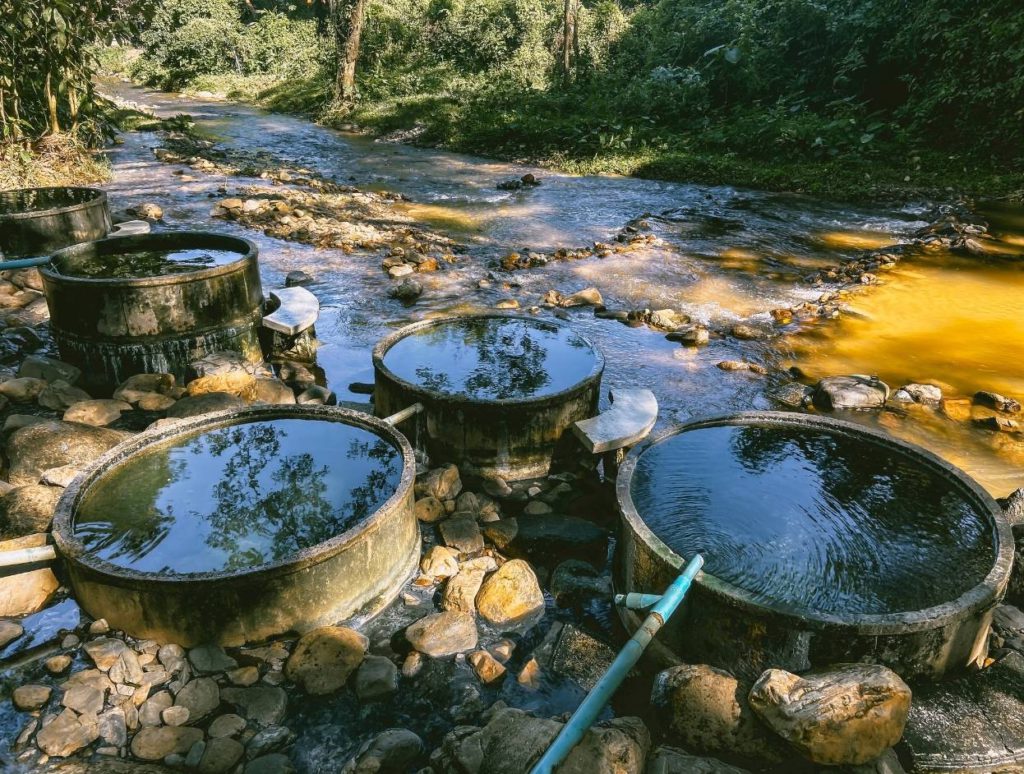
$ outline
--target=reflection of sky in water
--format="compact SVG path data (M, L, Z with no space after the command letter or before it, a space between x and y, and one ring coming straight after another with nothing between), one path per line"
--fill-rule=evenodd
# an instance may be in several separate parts
M484 400L528 398L553 394L574 386L590 374L595 364L595 354L587 342L568 328L540 321L496 318L475 318L431 326L400 339L385 354L384 363L397 377L432 390Z
M377 510L394 492L401 474L400 452L390 443L364 429L337 422L297 419L279 419L242 424L192 436L179 443L139 454L96 485L80 507L75 526L76 535L101 559L138 571L184 573L242 569L286 559L298 551L330 539Z
M59 272L65 275L93 278L118 278L151 277L190 272L229 264L242 258L242 253L226 250L194 249L160 250L108 254L89 260L68 261L59 266Z
M883 613L916 610L952 600L982 580L995 560L990 528L949 481L905 456L836 434L811 430L747 427L711 427L683 432L651 447L639 460L630 491L638 511L658 537L683 556L703 551L710 573L764 598L824 612Z

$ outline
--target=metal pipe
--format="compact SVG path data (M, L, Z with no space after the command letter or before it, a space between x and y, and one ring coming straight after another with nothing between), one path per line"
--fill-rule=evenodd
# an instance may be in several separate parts
M390 425L394 426L402 422L423 411L424 407L422 403L417 402L383 419L382 421Z
M549 747L531 770L531 774L552 774L555 768L563 762L593 724L618 687L631 670L667 619L673 614L686 595L694 578L704 563L703 557L697 553L688 563L682 572L661 597L641 626L621 650L607 671L589 693Z
M0 568L7 567L14 567L37 564L56 560L57 556L55 547L51 545L0 552Z
M48 255L43 257L25 258L0 261L0 270L5 270L27 268L41 266L50 263L51 259Z

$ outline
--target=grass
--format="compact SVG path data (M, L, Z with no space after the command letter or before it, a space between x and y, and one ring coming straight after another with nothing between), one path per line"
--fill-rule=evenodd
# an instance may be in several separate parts
M0 146L0 190L29 187L90 185L109 180L110 168L107 160L66 134L45 138L29 148L19 145Z

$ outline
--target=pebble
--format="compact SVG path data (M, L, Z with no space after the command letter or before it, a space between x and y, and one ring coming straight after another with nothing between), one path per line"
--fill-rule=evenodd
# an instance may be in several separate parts
M183 725L189 721L191 713L188 707L181 705L176 705L164 709L161 714L161 718L164 724L171 726L178 726Z
M24 630L21 624L15 621L5 620L0 620L0 648L2 648L22 635Z
M45 669L52 675L59 675L65 673L70 667L72 663L71 655L61 654L47 658L44 662Z
M273 753L273 754L262 756L251 761L245 766L244 774L291 774L296 770L286 755L279 753Z
M27 684L14 689L12 696L12 701L16 709L22 711L29 712L38 710L48 702L52 692L51 686L36 684Z

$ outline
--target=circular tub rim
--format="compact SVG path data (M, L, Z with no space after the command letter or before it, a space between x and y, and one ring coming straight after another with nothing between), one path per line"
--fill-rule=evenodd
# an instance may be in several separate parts
M1009 522L995 500L975 481L962 470L924 448L852 422L838 419L780 411L749 411L699 418L669 428L634 448L620 467L615 486L617 510L627 527L658 556L677 571L681 571L686 561L654 534L640 516L631 498L630 487L638 460L647 449L670 437L689 430L729 425L770 425L813 428L865 436L875 443L919 456L923 462L955 481L972 504L990 516L994 549L991 568L983 580L947 602L917 610L890 613L841 615L821 612L790 604L762 601L748 591L703 571L698 574L695 584L725 604L755 615L773 615L798 619L802 628L817 630L845 629L868 635L902 634L937 628L994 606L1007 583L1014 558L1014 543Z
M407 391L427 400L452 404L467 404L491 407L544 406L561 402L588 387L594 378L602 377L605 366L605 357L599 348L588 338L563 321L532 317L521 314L496 311L463 315L449 315L420 321L399 328L378 341L372 352L372 361L374 369ZM529 323L542 323L570 331L585 342L595 357L594 365L589 372L574 384L557 392L534 397L499 399L476 398L462 394L436 391L408 381L398 376L385 365L384 358L389 350L401 340L424 329L463 321L484 319L520 320Z
M187 282L201 281L232 273L249 262L258 259L258 247L254 242L246 238L220 232L186 230L182 231L169 231L106 237L98 240L71 245L54 252L50 257L50 262L38 267L41 274L51 282L73 285L113 287L147 287L183 284ZM85 253L96 253L109 246L125 245L129 248L147 243L161 244L178 242L184 238L198 239L201 247L217 249L216 244L228 245L222 249L238 253L239 257L225 264L197 270L172 274L164 274L151 277L97 278L82 277L60 273L52 267L54 261L67 257L73 258Z
M158 585L174 585L276 577L297 572L335 556L375 531L383 519L403 504L413 487L416 469L413 449L405 436L387 423L361 412L333 406L306 406L279 404L212 412L184 419L170 427L154 431L144 431L118 444L83 470L64 491L56 506L52 530L60 558L78 563L119 585L131 585L141 582ZM241 570L173 574L135 571L98 558L75 536L73 520L77 506L88 489L102 475L126 462L143 449L165 444L176 439L235 425L280 418L296 418L353 424L378 433L394 444L402 458L401 475L392 494L369 516L329 539L294 553L284 559Z
M8 213L0 213L0 222L55 216L88 208L98 205L103 206L108 206L108 196L104 190L87 186L37 186L12 189L2 192L6 194L27 191L50 190L77 190L90 192L94 196L86 201L42 210L33 210Z

